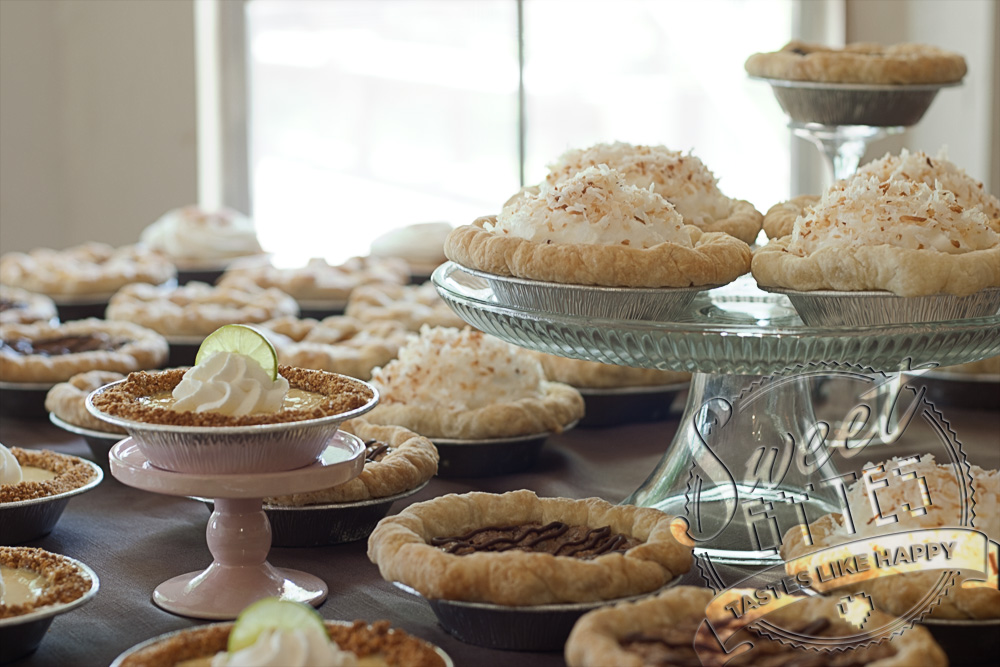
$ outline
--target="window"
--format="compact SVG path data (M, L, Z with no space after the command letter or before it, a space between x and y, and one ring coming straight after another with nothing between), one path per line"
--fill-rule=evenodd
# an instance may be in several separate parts
M263 245L283 257L323 256L334 262L367 252L370 241L385 230L415 222L443 220L459 225L495 211L522 185L542 181L546 165L566 149L619 140L694 151L714 172L727 196L749 199L761 210L789 196L790 133L768 86L747 79L741 64L751 52L779 47L791 37L793 0L715 0L708 2L649 0L362 0L246 0L245 5L251 199Z

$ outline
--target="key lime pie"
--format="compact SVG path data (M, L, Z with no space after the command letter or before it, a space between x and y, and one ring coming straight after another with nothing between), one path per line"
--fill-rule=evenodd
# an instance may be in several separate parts
M687 224L682 214L653 188L647 189L628 184L620 172L602 164L586 168L555 184L543 183L536 192L526 192L507 203L498 215L479 218L470 225L458 227L449 235L445 247L446 255L458 264L490 274L574 285L647 288L692 287L726 284L749 270L750 248L745 242L722 232L704 232L697 226Z
M603 164L619 172L627 183L643 189L650 189L671 203L687 224L693 225L707 232L725 232L738 238L749 244L753 243L761 227L762 216L749 201L729 198L719 190L715 176L698 157L671 150L662 145L650 146L615 142L610 144L600 143L587 148L567 151L551 166L545 182L554 186L571 178L587 168Z

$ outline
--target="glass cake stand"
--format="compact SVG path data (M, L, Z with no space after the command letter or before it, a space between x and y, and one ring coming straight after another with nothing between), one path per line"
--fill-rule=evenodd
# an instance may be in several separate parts
M830 511L841 511L835 487L811 488L809 479L831 479L839 475L832 462L815 443L816 420L809 391L814 377L832 373L829 365L817 362L834 362L834 372L861 378L929 364L953 365L1000 353L1000 316L920 324L855 327L809 327L804 325L785 296L761 292L749 277L697 295L689 307L671 321L615 320L536 311L502 302L486 280L449 261L431 276L442 298L469 324L516 345L552 354L619 365L694 372L687 402L677 433L650 477L623 502L658 509L683 518L698 550L718 562L755 564L780 562L776 547L765 529L771 518L800 524L803 510L809 522ZM731 529L742 524L747 530Z

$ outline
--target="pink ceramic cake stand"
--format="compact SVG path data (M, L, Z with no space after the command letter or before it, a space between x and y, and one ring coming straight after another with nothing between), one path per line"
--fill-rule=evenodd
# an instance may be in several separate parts
M172 472L152 466L130 437L113 446L109 456L111 474L124 484L144 490L168 495L209 497L214 499L214 509L206 530L207 543L214 560L207 569L174 577L158 585L153 594L153 603L170 612L189 617L216 620L235 619L241 610L254 601L271 596L318 605L327 597L328 586L318 577L296 570L275 568L266 561L271 544L271 528L263 509L263 497L314 491L343 483L357 476L363 470L365 446L357 436L338 431L317 462L304 468L278 472L239 474L200 474Z

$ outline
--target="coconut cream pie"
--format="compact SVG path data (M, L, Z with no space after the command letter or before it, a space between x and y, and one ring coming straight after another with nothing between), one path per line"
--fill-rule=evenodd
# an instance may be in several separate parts
M53 321L57 316L56 306L52 299L44 295L17 288L4 285L0 285L0 324L19 323L30 323L38 321Z
M87 318L56 325L45 323L0 325L0 380L8 382L51 383L64 381L78 373L96 369L122 372L157 367L167 359L167 344L164 338L155 332L130 322L116 322Z
M107 310L107 319L135 322L169 337L182 336L205 336L221 326L232 323L260 323L273 318L298 315L298 305L292 297L277 289L264 289L251 284L240 287L232 286L212 286L198 281L175 287L157 287L141 284L129 285L121 289L112 297Z
M511 200L498 215L480 218L472 224L460 227L450 234L444 248L448 257L461 265L493 274L569 284L621 287L684 287L725 284L748 271L750 251L746 243L727 234L704 231L687 223L669 202L654 191L627 184L621 174L603 164L585 169L553 186L544 182L536 193L528 192Z
M86 594L94 586L91 578L70 560L62 556L37 548L0 546L0 619L6 619L26 614L45 607L72 602Z
M915 626L887 641L860 648L821 651L775 640L744 629L726 643L732 647L748 641L754 644L750 650L735 656L722 650L712 631L700 635L699 630L705 620L705 608L714 596L712 589L682 586L636 602L625 602L588 612L577 621L565 645L565 657L568 667L676 667L680 666L705 667L764 665L768 667L909 667L913 666L944 667L948 662L944 652L924 627ZM835 600L820 598L805 599L768 614L765 618L788 632L807 637L850 637L850 642L862 642L865 637L840 617ZM872 620L883 624L892 618L875 610ZM719 629L725 623L715 623Z
M368 379L373 369L392 360L406 340L406 329L396 322L385 320L366 323L352 317L342 316L332 316L319 320L308 318L282 317L262 323L259 328L266 333L276 349L280 362L295 367L316 369L339 373L361 379Z
M95 418L86 408L85 402L88 395L95 390L107 384L124 379L124 374L112 371L93 370L74 375L65 382L58 383L48 391L45 401L45 409L69 424L95 431L125 434L126 430L120 426Z
M817 290L885 290L904 297L943 294L965 296L988 287L1000 286L1000 221L992 221L980 208L963 206L952 191L930 187L921 181L881 180L874 173L836 183L819 201L795 220L791 234L771 241L753 254L752 273L760 286L806 291Z
M921 455L919 461L894 459L879 464L882 468L870 474L880 512L884 517L895 516L895 522L880 526L872 516L872 500L862 478L847 488L847 499L854 525L854 531L850 530L844 514L834 513L820 517L809 525L813 544L805 545L804 532L800 527L791 528L784 537L781 552L786 562L825 548L829 549L850 541L905 531L961 526L962 500L955 466L936 464L932 455ZM853 585L870 596L876 608L904 617L915 606L926 604L926 597L943 573L939 570L891 574L892 567L877 568L881 575ZM997 564L994 553L988 559L993 585L964 586L962 582L969 577L959 574L955 583L931 610L930 617L956 619L1000 619L1000 592L996 589ZM1000 502L1000 472L971 466L971 484L975 501L972 526L996 542L1000 536L1000 517L995 510ZM795 568L817 567L807 559L798 563ZM827 594L834 584L815 585Z
M406 286L386 283L362 286L353 291L346 307L345 314L364 322L389 321L398 323L410 331L418 331L422 325L453 327L462 327L466 325L440 297L433 283L428 282L418 286Z
M434 328L424 326L419 335L412 335L395 360L373 371L371 382L380 392L381 402L366 418L373 423L400 425L431 438L481 439L556 432L583 416L584 404L579 392L569 386L547 380L539 362L522 349L472 329Z
M619 172L627 183L643 189L651 189L671 203L687 224L696 226L704 231L729 233L749 244L753 243L761 227L762 216L750 202L728 198L719 190L716 178L697 156L670 150L663 146L634 145L622 142L609 144L600 143L585 149L569 150L550 166L546 182L553 186L565 181L587 168L603 164Z
M400 581L430 598L517 606L607 600L656 590L690 568L692 550L674 540L669 526L671 518L658 510L611 504L600 499L540 498L531 491L522 490L499 494L483 493L451 494L409 506L399 514L383 519L369 538L368 555L387 581Z
M80 487L94 479L96 473L91 466L77 458L46 450L29 450L16 447L10 449L0 444L0 504L42 498L67 492Z
M140 238L142 245L161 253L181 268L197 268L205 266L217 266L236 258L256 255L262 252L253 221L246 216L232 209L224 208L208 210L195 205L169 210L143 231Z
M116 248L106 244L92 242L62 250L36 249L27 253L11 252L0 256L0 283L56 298L78 298L90 295L107 295L128 284L137 282L159 284L171 279L176 274L174 265L156 252L135 245Z

